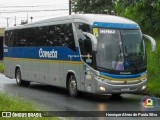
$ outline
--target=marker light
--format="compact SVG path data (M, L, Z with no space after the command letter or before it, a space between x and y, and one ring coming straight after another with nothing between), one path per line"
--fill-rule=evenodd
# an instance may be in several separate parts
M142 87L142 90L146 89L146 85Z

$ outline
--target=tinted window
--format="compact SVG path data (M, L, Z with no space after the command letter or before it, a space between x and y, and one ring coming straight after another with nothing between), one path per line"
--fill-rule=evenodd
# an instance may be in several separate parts
M60 24L62 25L58 25L50 26L48 27L47 40L48 45L51 46L64 46L68 47L73 50L76 50L74 37L72 28L72 24Z
M35 30L37 30L36 33L37 33L36 36L37 44L35 45L40 46L50 46L48 45L47 44L47 39L48 31L48 27L44 26L46 27L39 27Z
M65 37L64 42L65 43L64 46L66 46L72 49L73 50L77 49L75 47L75 42L73 33L72 26L71 24L67 24L63 27L62 28L62 33L65 35L64 39Z
M82 30L80 31L91 33L92 30L91 29L90 25L83 23L75 23L77 29Z
M26 46L36 46L36 36L35 38L36 34L36 29L34 28L27 28L29 29L25 29L26 35Z
M25 31L23 28L22 30L18 30L14 31L14 39L13 46L25 46L26 42Z
M64 36L62 36L61 29L60 30L60 25L55 25L53 26L49 26L48 35L48 37L47 41L49 44L49 46L61 46L62 44L61 40L62 42L64 40Z
M5 34L5 42L6 46L13 46L14 38L14 31L6 31Z
M6 31L5 36L5 44L9 46L64 46L68 47L73 50L76 50L75 42L74 37L72 26L72 24L59 24L61 25L44 26L33 28L29 28L17 30L11 31Z
M11 32L7 31L5 33L5 42L4 42L7 47L9 45L9 41L10 33Z

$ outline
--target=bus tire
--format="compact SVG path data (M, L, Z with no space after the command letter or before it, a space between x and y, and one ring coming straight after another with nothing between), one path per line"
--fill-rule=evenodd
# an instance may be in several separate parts
M68 90L71 97L76 97L78 93L77 86L76 78L75 75L71 74L73 75L70 75L68 85Z
M30 85L30 82L22 80L21 77L21 72L19 68L16 70L16 82L18 86L22 86L27 87Z
M120 97L122 95L119 93L114 93L113 92L112 97Z
M30 83L29 81L23 81L23 82L22 86L27 87L29 87Z

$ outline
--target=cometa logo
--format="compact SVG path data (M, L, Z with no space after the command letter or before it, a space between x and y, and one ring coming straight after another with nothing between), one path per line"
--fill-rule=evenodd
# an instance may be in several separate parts
M58 51L54 51L54 49L51 50L53 51L44 51L41 47L39 50L39 57L42 58L57 58Z

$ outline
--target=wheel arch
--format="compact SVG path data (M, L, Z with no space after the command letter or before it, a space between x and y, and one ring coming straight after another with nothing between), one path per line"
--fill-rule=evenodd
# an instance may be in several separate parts
M16 72L19 68L21 71L21 69L20 65L16 65L15 70L15 76L14 76L16 79Z
M76 80L77 83L77 76L75 72L76 71L70 70L67 72L66 79L66 87L68 90L68 85L70 76L73 75L75 76ZM78 87L77 86L77 88L78 88Z

